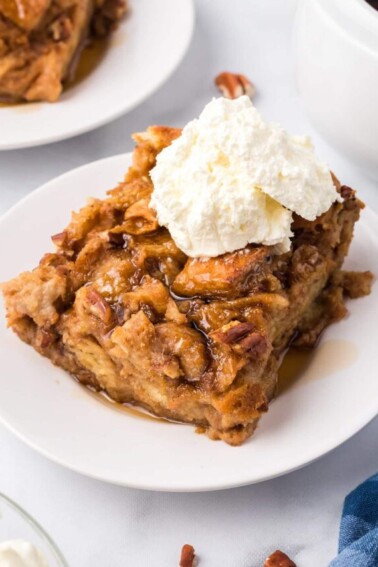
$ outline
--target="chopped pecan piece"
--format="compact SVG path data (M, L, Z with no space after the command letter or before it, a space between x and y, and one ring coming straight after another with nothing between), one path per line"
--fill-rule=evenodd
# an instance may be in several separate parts
M185 544L182 548L180 562L179 567L195 567L197 563L195 553L194 547L188 544Z
M52 38L54 42L66 41L71 36L73 29L72 23L70 19L64 15L56 19L50 26L50 33Z
M340 188L340 194L343 199L346 200L354 199L355 197L355 190L345 185L342 185Z
M294 252L292 257L291 276L291 283L306 280L306 281L311 278L311 274L315 274L318 272L326 272L327 268L327 261L315 246L311 245L303 245Z
M98 318L107 325L112 321L113 315L112 311L109 305L99 292L93 288L88 288L86 296L89 306L90 313Z
M234 321L226 325L221 329L210 334L211 337L218 342L232 346L237 354L246 354L251 357L257 357L261 356L266 352L268 345L267 340L261 333L256 331L255 327L252 323L246 322L242 322L242 323Z
M281 551L277 550L272 554L265 560L264 567L296 567L296 564L285 554Z
M224 97L231 99L235 99L243 95L248 95L251 99L255 94L256 90L255 87L247 77L243 75L230 72L221 72L215 79L215 83L218 88L221 92Z
M228 328L223 331L213 333L213 337L217 339L217 340L226 344L231 344L239 341L244 338L254 329L254 325L250 323L239 323L235 322L232 326L227 326Z
M239 345L242 351L243 351L250 356L257 357L262 356L266 351L268 346L267 339L261 334L257 332L253 332L240 341Z
M117 323L122 326L126 319L124 306L118 304L114 306L114 310Z
M64 231L59 233L58 233L51 236L51 239L53 242L57 247L61 247L65 244L67 239L67 235L66 231Z
M42 328L38 328L36 335L36 344L39 348L43 349L47 348L53 344L58 338L58 333L52 328L46 328L40 327Z

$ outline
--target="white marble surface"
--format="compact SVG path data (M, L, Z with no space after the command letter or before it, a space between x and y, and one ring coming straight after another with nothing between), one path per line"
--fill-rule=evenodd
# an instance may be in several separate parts
M186 542L194 544L201 558L201 567L261 567L265 556L278 547L287 551L297 561L298 567L325 567L336 552L340 512L345 494L378 469L376 445L378 424L377 419L351 440L313 465L284 477L254 486L208 494L161 494L130 490L87 479L51 463L25 446L0 426L0 490L16 500L38 518L61 547L72 567L163 567L177 565L181 545ZM359 189L359 193L369 206L378 211L378 185L333 149L314 132L303 112L295 87L291 49L291 34L296 4L296 0L197 0L197 23L192 45L181 66L170 80L150 99L128 115L98 130L71 140L39 148L0 153L0 212L4 211L30 191L54 176L87 162L132 149L130 133L153 123L181 125L196 115L215 92L211 79L219 72L228 69L243 72L253 79L259 91L256 104L267 118L280 121L293 132L312 134L319 154L327 159L343 181ZM11 241L0 243L11 247Z

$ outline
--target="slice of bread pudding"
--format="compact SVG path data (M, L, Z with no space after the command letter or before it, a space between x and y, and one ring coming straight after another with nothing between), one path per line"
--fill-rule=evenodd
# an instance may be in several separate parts
M195 425L212 437L237 446L250 436L275 393L279 365L289 344L305 347L314 346L323 328L346 315L345 294L356 298L369 292L371 275L347 273L340 270L352 239L353 229L363 205L356 197L354 191L334 180L343 202L335 202L327 212L312 222L296 217L293 224L294 236L290 252L274 256L270 247L253 245L215 258L188 258L175 244L166 228L159 227L154 211L149 207L152 185L149 174L158 153L180 134L179 130L162 127L152 127L137 136L132 165L121 184L109 192L105 200L92 200L73 217L66 229L52 237L58 251L44 255L37 269L22 274L3 286L7 309L8 324L23 340L89 387L106 392L116 402L136 404L159 416Z
M56 101L62 92L64 82L73 73L81 52L88 38L107 35L126 11L126 2L122 0L0 0L0 100L12 102L29 101Z

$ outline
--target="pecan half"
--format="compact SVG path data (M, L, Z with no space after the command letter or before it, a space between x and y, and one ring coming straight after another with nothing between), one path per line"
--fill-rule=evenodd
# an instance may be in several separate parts
M243 95L247 95L251 98L255 95L256 91L255 87L247 77L243 75L230 72L221 72L215 79L215 83L218 88L224 97L231 99L235 99Z
M296 564L285 554L281 551L277 550L272 554L265 560L264 567L296 567Z
M194 547L188 544L185 544L182 548L180 562L179 567L195 567L197 564Z

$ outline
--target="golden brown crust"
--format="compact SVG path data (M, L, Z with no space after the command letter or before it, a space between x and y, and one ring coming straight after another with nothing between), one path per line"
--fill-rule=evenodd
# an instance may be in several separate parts
M116 401L138 404L160 416L195 424L203 428L212 439L221 439L236 446L251 435L275 391L278 367L283 353L292 340L305 347L313 345L325 326L345 315L344 291L352 296L368 293L370 276L343 275L339 271L353 234L353 227L362 206L353 193L347 192L342 203L336 203L313 223L295 218L292 251L280 256L271 256L268 247L253 246L212 259L191 259L178 249L167 230L158 226L154 212L148 207L152 186L148 173L161 149L179 135L179 130L152 126L146 133L138 134L133 164L122 183L110 192L105 200L90 200L87 206L72 215L71 223L53 238L58 250L44 257L34 271L25 273L3 286L9 324L20 337L54 362L74 375L83 383L107 392Z

